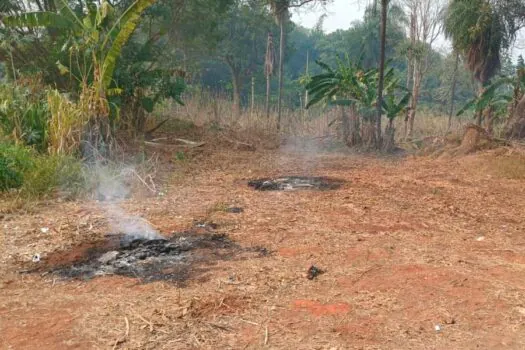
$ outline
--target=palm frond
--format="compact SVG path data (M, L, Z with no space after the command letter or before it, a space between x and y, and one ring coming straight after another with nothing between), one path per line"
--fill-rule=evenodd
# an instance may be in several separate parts
M10 16L4 16L1 20L4 25L8 27L19 27L36 28L41 27L61 29L71 29L73 23L66 18L59 14L52 12L47 12L29 12L18 15Z

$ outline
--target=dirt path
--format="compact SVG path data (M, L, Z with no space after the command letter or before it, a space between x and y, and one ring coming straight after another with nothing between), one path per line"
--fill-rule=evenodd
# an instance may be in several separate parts
M27 214L10 214L3 217L0 256L0 349L15 349L263 349L525 349L525 182L492 176L483 169L488 154L443 161L424 159L382 160L354 156L283 153L219 153L213 155L213 164L198 168L172 183L166 196L126 202L125 209L145 217L165 234L189 228L195 219L207 219L219 224L219 230L244 247L262 246L274 253L265 257L221 260L193 267L193 273L183 287L164 282L142 284L130 277L102 277L87 281L67 281L50 274L19 273L37 251L44 259L55 250L67 251L79 243L97 240L108 230L102 209L95 203L48 203ZM327 176L347 180L343 187L335 191L257 192L245 185L248 179L284 174ZM311 263L327 271L311 281L304 276ZM220 210L227 205L241 206L245 211L237 215ZM40 227L50 227L49 233L41 233Z

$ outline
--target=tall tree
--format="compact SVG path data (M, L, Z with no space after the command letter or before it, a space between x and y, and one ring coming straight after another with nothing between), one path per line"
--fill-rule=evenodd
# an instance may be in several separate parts
M278 76L279 83L278 88L277 122L277 129L280 129L281 124L282 104L284 70L286 35L286 25L289 19L291 8L298 8L308 4L313 4L317 2L325 4L329 0L266 0L269 4L276 21L279 27L280 36L279 45L279 53Z
M266 117L269 118L270 114L270 104L271 82L271 78L274 72L275 68L274 69L275 63L275 53L273 41L273 36L271 32L268 33L266 52L265 59L265 66L266 88L266 99L265 103Z
M444 7L442 0L404 0L404 5L406 9L410 14L410 28L409 26L410 41L408 51L408 74L407 81L412 90L410 103L405 120L405 138L412 138L413 129L421 87L424 77L431 65L432 51L432 47L441 32L442 14Z
M384 73L385 65L385 57L386 37L387 15L389 0L381 0L381 13L380 36L380 55L378 69L379 74L378 79L377 89L376 116L376 147L380 147L382 138L381 125L383 98Z
M447 128L447 132L451 129L452 123L452 118L454 110L454 105L456 89L457 77L458 68L459 64L460 56L458 52L455 52L455 58L454 69L452 75L452 80L450 98L450 103L448 119Z
M221 21L218 29L220 37L222 38L217 47L217 53L219 57L227 66L230 72L233 94L233 112L239 115L241 107L241 93L246 78L251 76L256 71L264 64L264 54L267 42L267 34L275 29L271 16L265 7L261 7L260 3L237 0L235 4L229 10Z
M289 15L290 0L271 0L270 5L273 12L280 31L279 48L278 80L278 94L277 117L277 129L280 129L281 121L282 105L282 95L284 72L284 50L285 46L286 34L285 24L288 19Z

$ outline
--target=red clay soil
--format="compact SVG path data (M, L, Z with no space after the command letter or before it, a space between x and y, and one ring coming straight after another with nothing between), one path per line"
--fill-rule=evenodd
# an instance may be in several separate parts
M103 211L96 202L46 202L26 212L14 211L3 215L0 257L0 349L414 349L525 349L525 181L508 179L488 171L485 165L495 155L487 153L444 160L421 158L388 159L336 154L274 152L218 152L191 165L182 176L173 176L166 197L132 198L123 205L127 211L143 216L163 233L184 230L196 220L211 220L233 240L243 246L263 246L274 253L266 257L227 260L194 267L196 273L184 288L165 282L142 284L135 279L113 276L84 280L64 280L51 273L20 273L35 266L30 261L33 254L40 253L43 262L55 252L73 250L102 238L109 230ZM348 181L335 191L259 192L246 186L247 179L289 174L332 177ZM313 263L326 272L308 281L306 271ZM227 205L244 207L244 212L236 214L220 210ZM51 228L48 234L40 232L41 226Z

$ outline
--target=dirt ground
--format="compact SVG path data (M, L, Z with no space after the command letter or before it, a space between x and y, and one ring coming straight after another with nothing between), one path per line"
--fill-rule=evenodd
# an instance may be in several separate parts
M196 220L214 221L219 231L243 247L265 246L271 253L267 256L218 260L192 267L190 278L182 285L165 282L143 283L132 278L109 276L86 280L64 280L50 273L25 273L35 252L41 254L43 263L54 252L79 252L76 246L101 239L109 231L103 210L97 202L45 202L24 213L17 211L3 213L0 255L0 349L445 349L525 349L525 180L511 180L487 170L486 166L495 154L489 152L443 160L410 157L388 159L353 155L288 151L232 152L218 150L190 163L180 175L171 177L166 195L127 199L123 206L127 211L143 216L164 234L185 230ZM340 189L329 191L258 192L245 185L249 179L285 174L327 176L347 181ZM304 276L312 263L326 271L311 281ZM228 205L243 207L243 213L228 213L220 209ZM50 227L47 233L40 232L41 227Z

